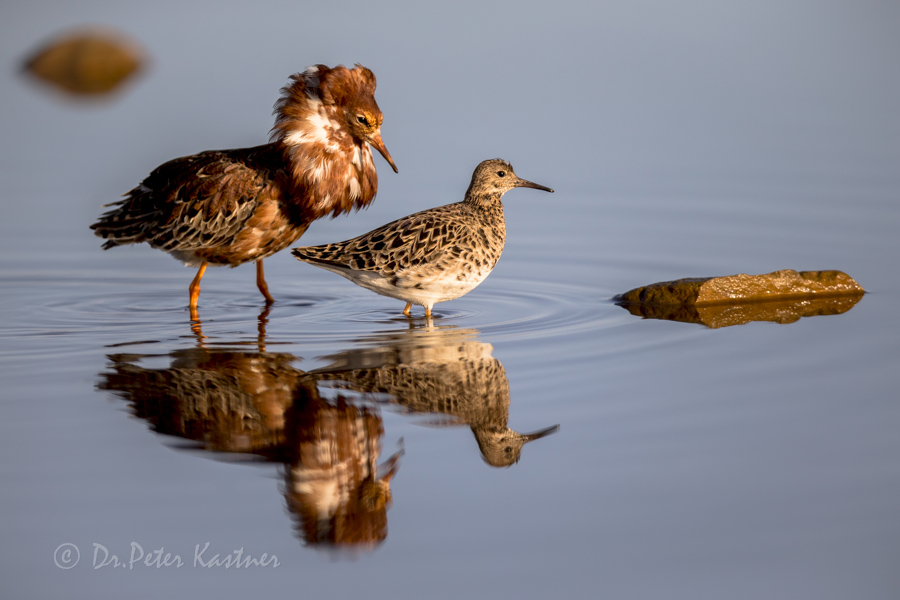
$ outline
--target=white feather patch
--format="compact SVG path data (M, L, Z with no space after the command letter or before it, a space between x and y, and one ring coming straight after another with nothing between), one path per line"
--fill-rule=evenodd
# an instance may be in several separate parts
M322 181L327 177L328 171L327 167L328 163L325 161L320 161L318 166L312 168L308 171L310 179L314 182L318 183Z
M312 100L309 105L310 113L304 122L302 127L292 131L283 138L284 143L291 145L301 145L313 142L322 144L327 152L335 152L339 150L339 146L332 140L332 133L339 130L339 125L328 117L323 106L319 100Z
M330 194L325 194L316 204L317 208L324 208L329 205L331 201L331 197Z
M360 198L360 185L355 172L355 168L351 167L348 174L349 184L349 196L351 200L356 200Z

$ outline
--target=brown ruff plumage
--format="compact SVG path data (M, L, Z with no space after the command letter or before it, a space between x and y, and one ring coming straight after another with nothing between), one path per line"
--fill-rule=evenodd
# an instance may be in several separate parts
M369 145L376 148L396 172L396 167L380 136L383 115L374 100L375 74L358 64L353 69L315 65L293 76L275 105L276 121L268 144L250 148L204 152L163 163L92 226L95 234L108 240L102 248L145 242L200 270L190 286L190 307L195 310L200 290L199 283L208 264L235 266L253 260L257 265L257 285L268 302L272 301L263 275L262 260L296 242L312 221L328 215L334 216L369 206L377 192L377 175Z
M351 240L319 246L296 248L291 252L300 260L336 273L371 291L408 302L403 313L409 316L412 303L424 306L429 318L433 304L459 297L471 291L487 277L499 259L504 247L506 233L502 197L509 190L518 187L528 187L553 192L550 188L519 178L509 163L501 159L483 161L476 169L463 201L423 211L400 219Z

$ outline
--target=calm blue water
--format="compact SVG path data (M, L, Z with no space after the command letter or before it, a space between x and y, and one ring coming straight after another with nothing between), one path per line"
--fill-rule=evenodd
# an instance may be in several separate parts
M399 3L351 7L281 3L123 6L98 2L37 8L21 1L0 7L0 51L4 64L0 183L0 378L0 589L4 597L39 598L77 594L103 598L178 595L415 598L501 597L732 598L896 598L900 592L900 401L900 324L897 319L900 127L896 7L873 3L755 3L740 7L659 4L519 6L468 4L414 10ZM146 246L103 251L87 227L102 209L168 158L203 150L262 143L271 124L270 108L288 75L314 62L366 64L378 75L384 140L401 170L396 176L381 161L379 197L369 211L313 225L303 244L347 239L405 214L461 199L475 164L494 155L511 160L520 176L555 188L555 195L513 189L505 198L509 242L499 266L485 283L462 299L437 306L433 323L401 316L402 305L281 254L265 262L275 306L265 312L249 266L206 273L197 323L185 308L192 271ZM654 281L781 269L843 269L870 292L845 314L719 329L635 317L610 302L611 296ZM14 73L13 67L36 43L63 27L85 22L114 24L139 39L153 58L150 72L115 99L97 105L65 103ZM558 425L560 430L505 453L515 435ZM507 469L490 466L491 449L520 459ZM393 465L389 504L379 481ZM317 523L314 515L331 507L338 517ZM228 556L260 561L226 568Z

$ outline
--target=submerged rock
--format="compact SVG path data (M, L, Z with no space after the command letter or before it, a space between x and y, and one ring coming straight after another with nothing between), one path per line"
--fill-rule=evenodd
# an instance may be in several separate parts
M742 274L724 277L692 278L656 283L631 290L614 298L616 303L638 316L704 324L712 328L743 324L753 321L768 321L780 323L791 323L802 317L842 313L853 307L865 292L857 282L841 271L806 271L783 270L763 275L750 275Z
M659 319L701 324L711 328L718 328L745 324L755 321L765 321L783 324L793 323L803 317L840 314L849 310L861 299L862 295L837 297L817 297L810 299L800 299L759 302L735 302L731 304L650 305L642 304L620 304L634 315L646 318Z
M815 296L829 296L862 295L865 291L856 281L841 271L798 271L787 269L763 275L741 274L723 277L691 278L653 284L633 289L614 298L619 303L636 303L660 305L721 303L774 300Z
M23 62L23 70L40 80L72 95L93 97L106 95L116 90L130 78L140 71L145 62L143 51L131 40L123 34L107 29L96 27L77 30L62 34L42 46Z

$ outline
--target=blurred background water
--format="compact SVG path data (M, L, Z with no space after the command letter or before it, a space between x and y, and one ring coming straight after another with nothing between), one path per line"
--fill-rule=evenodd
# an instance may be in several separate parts
M0 478L0 585L3 597L34 598L79 594L97 598L277 594L306 597L449 598L468 596L667 598L896 598L900 593L900 440L898 286L900 162L900 6L891 2L702 2L406 3L12 2L0 6L0 103L0 282ZM412 212L461 199L476 163L497 156L510 160L520 176L555 188L552 196L516 189L505 197L508 239L503 259L488 280L465 298L437 306L435 323L401 317L402 303L367 292L282 253L265 262L275 306L264 311L249 267L207 273L196 324L185 307L192 272L145 245L103 252L88 228L102 209L170 157L266 142L273 103L289 75L311 64L358 63L376 72L385 141L401 172L395 176L377 156L380 179L377 201L366 212L314 224L301 241L306 245L345 239ZM609 301L614 294L654 281L781 269L842 269L870 292L845 314L719 329L635 317ZM74 25L115 27L142 47L150 61L138 77L104 100L70 100L20 74L19 66L42 42ZM314 460L323 444L340 454L353 503L323 506L314 489L327 468ZM202 566L239 550L269 566ZM129 560L159 550L184 560L180 568ZM526 444L512 432L547 434Z

